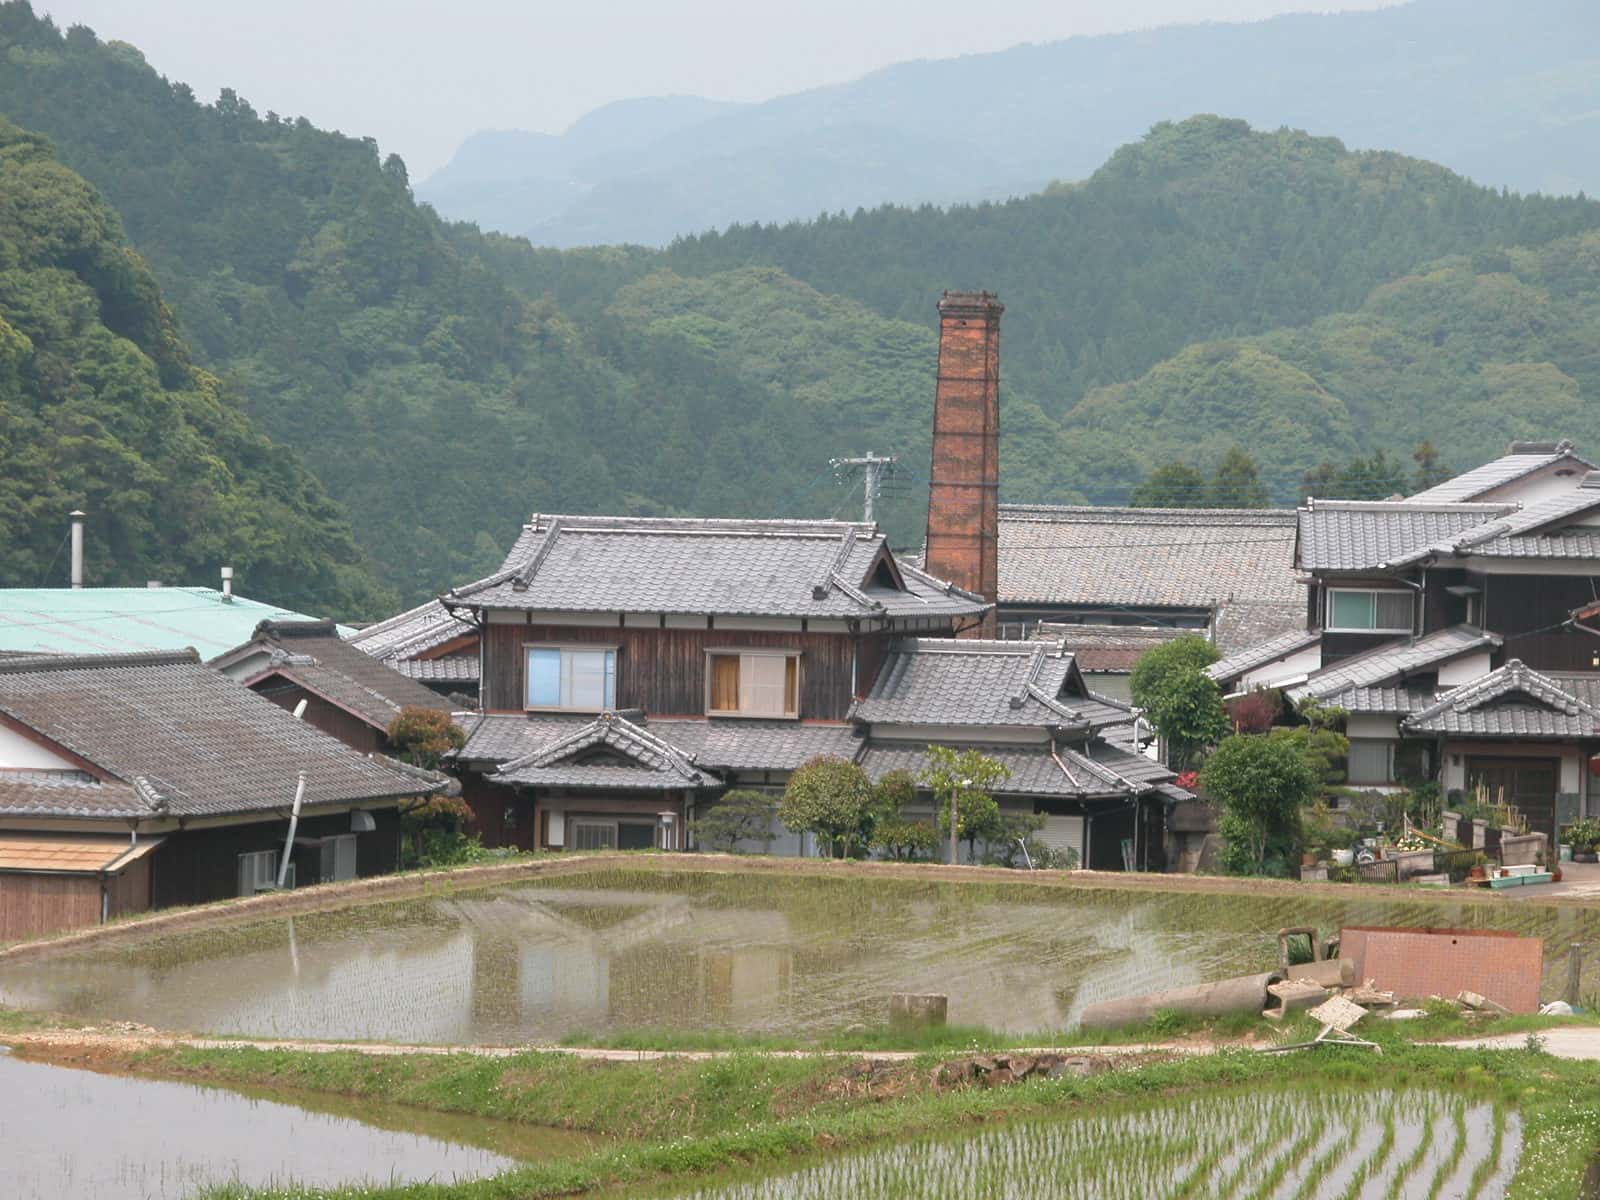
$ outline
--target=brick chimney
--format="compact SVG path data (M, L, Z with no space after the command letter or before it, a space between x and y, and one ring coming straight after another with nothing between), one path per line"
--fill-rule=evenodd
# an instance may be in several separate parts
M1004 305L990 292L946 291L939 302L940 338L933 432L925 569L933 575L995 602L998 595L997 557L999 460L999 327ZM993 636L995 621L992 612L973 636Z

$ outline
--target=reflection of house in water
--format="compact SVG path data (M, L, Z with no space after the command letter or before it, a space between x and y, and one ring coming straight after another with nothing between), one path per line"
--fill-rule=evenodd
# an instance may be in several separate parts
M451 904L473 931L472 1020L481 1035L536 1029L546 1037L582 1028L712 1024L761 1011L781 1012L789 995L794 934L783 913L694 909L687 897L655 893L545 888L458 901Z

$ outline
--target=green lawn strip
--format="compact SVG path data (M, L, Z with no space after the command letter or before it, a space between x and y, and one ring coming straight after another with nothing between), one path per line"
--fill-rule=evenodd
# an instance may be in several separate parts
M1223 1087L1309 1083L1325 1087L1423 1087L1459 1093L1519 1107L1525 1124L1524 1159L1511 1193L1512 1200L1574 1197L1588 1162L1600 1149L1600 1089L1594 1064L1567 1062L1529 1051L1459 1051L1397 1042L1380 1056L1358 1049L1327 1047L1286 1057L1236 1051L1155 1063L1096 1076L1031 1081L1008 1087L939 1093L923 1088L894 1101L826 1100L790 1116L763 1116L782 1095L759 1101L750 1091L773 1081L817 1084L842 1068L810 1060L789 1060L795 1074L784 1076L776 1061L747 1055L714 1063L564 1064L587 1067L588 1080L546 1069L553 1055L458 1064L460 1075L428 1063L366 1067L358 1062L304 1066L294 1059L360 1056L267 1056L251 1051L187 1051L210 1079L260 1083L276 1077L299 1086L376 1086L379 1072L400 1085L387 1099L545 1123L564 1114L570 1127L616 1132L648 1126L629 1107L643 1101L654 1114L691 1112L692 1118L664 1120L645 1144L618 1145L572 1161L535 1164L489 1179L457 1184L311 1190L222 1189L208 1194L216 1199L344 1198L367 1200L493 1200L556 1196L611 1187L634 1187L741 1166L794 1167L820 1151L836 1153L897 1139L1019 1117L1060 1115L1117 1099L1174 1095ZM501 1074L513 1076L510 1089L496 1086ZM924 1076L932 1056L916 1068ZM685 1126L703 1131L674 1135Z

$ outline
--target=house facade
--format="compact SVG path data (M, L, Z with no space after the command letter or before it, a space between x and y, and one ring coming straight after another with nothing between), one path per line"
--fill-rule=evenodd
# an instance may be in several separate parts
M1600 676L1600 631L1588 627L1600 574L1600 475L1566 443L1514 443L1506 456L1414 496L1381 502L1311 500L1298 512L1295 557L1305 588L1303 627L1224 658L1209 671L1231 695L1272 686L1293 703L1307 698L1348 711L1350 785L1390 789L1421 778L1518 806L1532 828L1551 835L1579 814L1600 811L1600 795L1591 801L1591 760L1600 746L1592 693Z
M18 937L91 923L146 909L210 901L288 885L385 873L399 868L401 806L445 788L445 778L386 759L359 754L213 669L191 652L114 655L25 657L0 660L0 936ZM306 781L292 843L288 838L300 773Z

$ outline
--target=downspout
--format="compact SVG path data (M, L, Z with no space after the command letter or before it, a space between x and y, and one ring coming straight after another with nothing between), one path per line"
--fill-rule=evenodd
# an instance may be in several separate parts
M276 887L280 891L285 887L289 868L291 864L292 849L297 831L306 785L306 775L303 770L298 773L296 789L293 801L288 832L281 860Z

